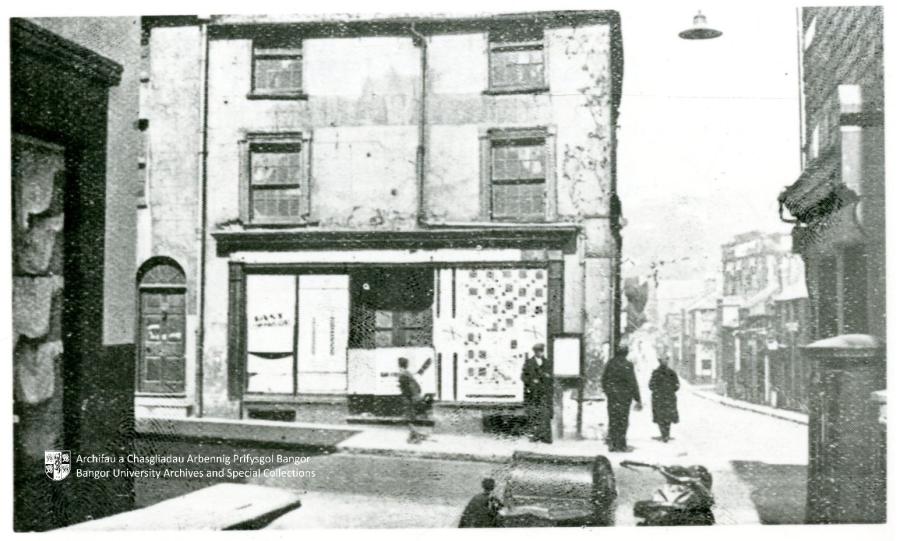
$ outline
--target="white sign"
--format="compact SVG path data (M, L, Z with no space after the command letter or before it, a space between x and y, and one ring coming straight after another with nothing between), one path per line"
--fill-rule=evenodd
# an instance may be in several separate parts
M398 358L403 357L409 359L409 370L414 374L423 394L436 394L437 374L434 349L425 347L393 347L389 348L361 349L349 349L348 354L348 391L352 394L381 395L400 395L398 376L399 372Z
M581 338L577 336L558 336L553 338L552 345L552 354L554 375L558 377L576 377L580 376L581 358Z

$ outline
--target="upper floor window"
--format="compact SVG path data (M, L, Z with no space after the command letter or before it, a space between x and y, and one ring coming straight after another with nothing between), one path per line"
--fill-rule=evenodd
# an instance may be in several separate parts
M543 29L525 31L493 32L490 37L489 80L489 91L496 93L542 91L547 90L546 73L546 61L544 52Z
M302 50L298 39L282 38L269 38L264 40L256 39L253 43L253 55L252 94L258 96L296 96L302 94Z
M548 150L553 146L548 141L547 131L543 129L493 130L489 135L487 165L488 171L486 183L488 214L492 220L527 221L542 221L548 217L548 211L552 207L547 196L553 192L549 181L552 177L552 168Z
M295 223L303 222L309 211L309 141L300 134L276 134L260 135L250 135L247 141L243 142L242 195L244 201L242 205L242 218L245 223L264 224Z

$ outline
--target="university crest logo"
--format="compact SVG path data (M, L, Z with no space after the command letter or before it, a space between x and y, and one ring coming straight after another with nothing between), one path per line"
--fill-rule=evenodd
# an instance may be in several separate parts
M69 474L71 470L71 452L67 450L53 450L49 451L45 451L45 473L50 480L59 481L65 479Z

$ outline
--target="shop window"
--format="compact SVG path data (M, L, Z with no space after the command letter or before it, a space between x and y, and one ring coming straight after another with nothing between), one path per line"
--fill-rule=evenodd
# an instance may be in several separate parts
M354 272L351 276L351 296L350 347L367 349L389 347L427 347L432 345L433 270L427 268L413 269L376 269Z
M542 91L547 90L546 73L546 60L543 41L543 29L511 29L506 31L493 32L490 37L489 76L490 92L496 93Z
M301 134L287 133L283 134L252 134L242 144L242 215L246 224L294 224L304 222L309 212L309 140Z
M138 391L148 393L183 394L185 390L185 274L177 263L167 258L154 258L143 265L138 277L140 332L138 354Z
M276 96L299 95L302 91L302 49L299 40L292 38L269 38L267 39L254 39L253 44L253 55L252 94L258 96L272 95Z

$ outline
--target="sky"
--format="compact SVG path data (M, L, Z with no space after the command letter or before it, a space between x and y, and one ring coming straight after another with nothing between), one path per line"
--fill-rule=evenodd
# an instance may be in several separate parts
M799 110L797 78L796 11L791 5L767 5L763 8L745 2L729 4L713 3L709 6L661 3L620 6L624 47L624 87L619 123L618 185L627 224L623 231L623 274L645 276L652 261L680 260L680 264L663 266L662 278L694 278L720 269L720 246L736 234L753 230L790 232L790 226L778 220L777 195L799 175ZM699 6L712 26L724 32L718 39L693 41L678 39L678 32L689 27Z

